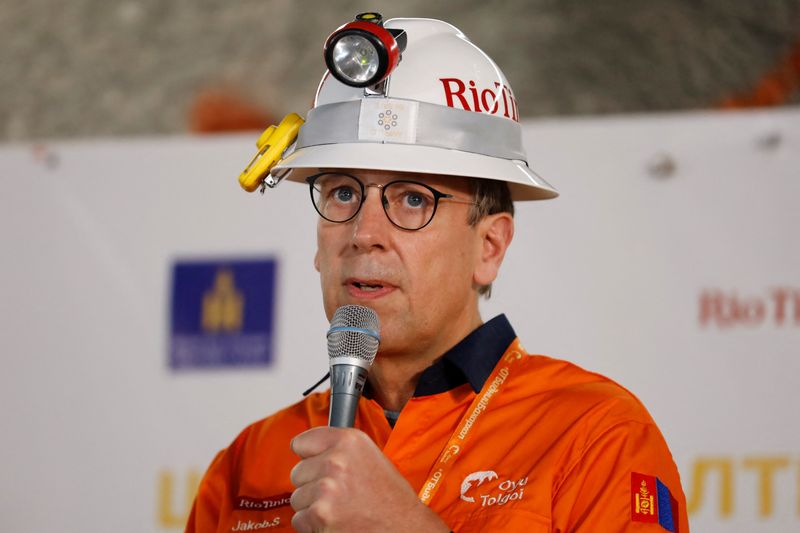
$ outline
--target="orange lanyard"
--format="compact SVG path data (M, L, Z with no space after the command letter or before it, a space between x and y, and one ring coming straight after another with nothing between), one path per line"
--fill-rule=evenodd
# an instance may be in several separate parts
M492 398L498 394L509 377L514 364L523 358L522 351L519 340L515 339L482 387L481 391L474 399L454 432L450 437L428 475L427 481L423 484L418 496L423 503L428 505L440 487L444 478L450 471L458 456L464 453L467 447L468 440L480 418L487 409Z

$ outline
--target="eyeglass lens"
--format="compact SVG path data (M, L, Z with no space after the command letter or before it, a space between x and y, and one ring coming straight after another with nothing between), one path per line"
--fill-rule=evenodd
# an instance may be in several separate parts
M381 187L383 208L390 221L401 228L413 230L422 228L430 222L436 209L437 199L433 191L421 183L400 180L392 182ZM365 188L363 184L352 176L333 173L319 175L313 180L311 188L313 201L316 209L323 218L333 222L345 222L356 216L362 204Z

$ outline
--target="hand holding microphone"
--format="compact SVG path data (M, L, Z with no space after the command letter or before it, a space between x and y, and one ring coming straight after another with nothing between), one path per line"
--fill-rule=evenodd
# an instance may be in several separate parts
M370 438L360 430L353 429L358 403L371 365L376 355L380 338L378 317L374 310L361 306L350 305L341 307L335 312L327 336L331 370L331 401L328 427L313 428L295 437L291 443L292 449L301 459L291 472L291 480L296 488L291 497L291 505L295 512L292 521L293 528L300 533L325 532L379 532L384 533L413 531L426 532L449 532L448 528L434 512L420 502L414 490Z

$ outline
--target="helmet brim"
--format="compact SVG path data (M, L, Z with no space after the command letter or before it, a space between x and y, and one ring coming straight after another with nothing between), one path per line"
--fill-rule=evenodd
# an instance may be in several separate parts
M353 169L378 170L491 179L508 183L514 201L539 200L554 198L559 194L552 186L530 169L524 161L511 160L456 150L427 146L383 143L341 143L303 147L297 150L274 166L273 172L289 169L293 170L286 179L293 181L302 181L308 176L322 169Z

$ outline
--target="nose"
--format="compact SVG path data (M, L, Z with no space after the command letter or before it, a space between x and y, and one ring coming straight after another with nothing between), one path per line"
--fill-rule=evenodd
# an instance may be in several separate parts
M366 250L374 248L385 249L389 231L391 231L391 224L386 215L381 203L382 197L380 188L367 185L364 202L354 221L353 230L353 245L357 248Z

